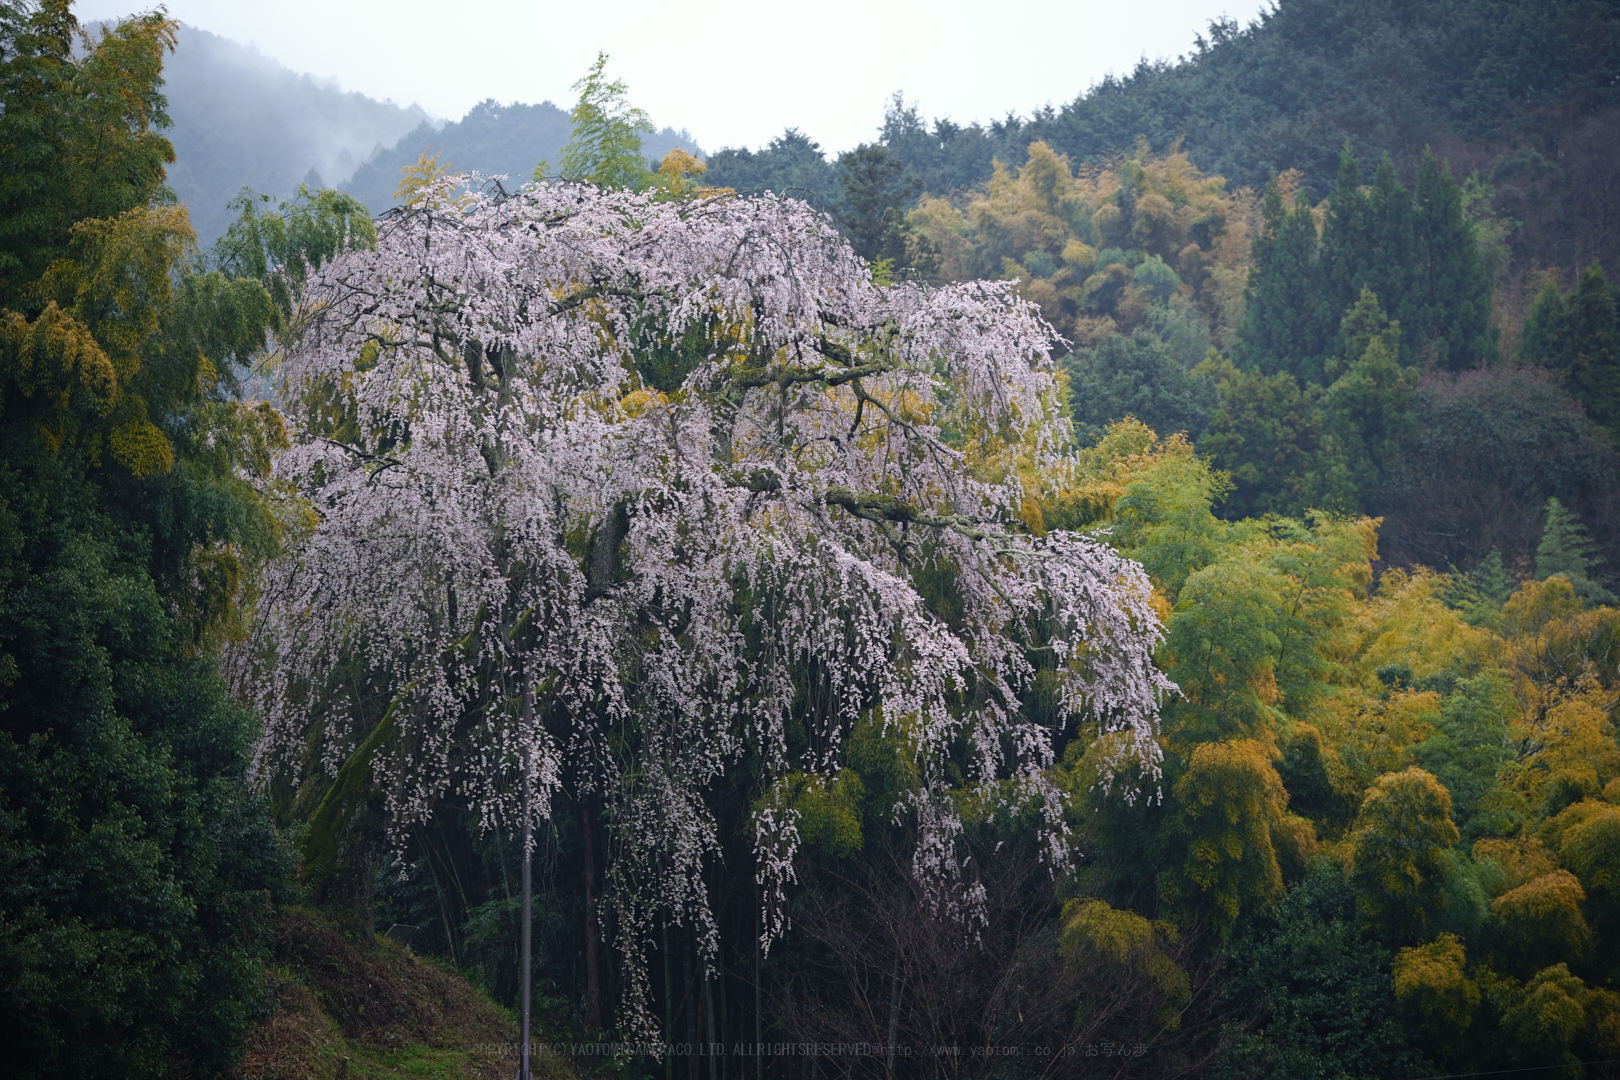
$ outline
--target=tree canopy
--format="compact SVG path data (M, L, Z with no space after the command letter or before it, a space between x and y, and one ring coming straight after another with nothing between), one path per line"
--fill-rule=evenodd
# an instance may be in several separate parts
M513 822L520 778L532 776L541 819L555 797L602 794L615 824L607 880L627 959L627 1008L639 1023L647 983L637 960L662 910L700 927L705 953L715 948L704 870L720 842L702 794L739 767L748 770L758 877L775 898L792 874L798 812L775 794L790 768L835 776L853 725L868 717L914 762L921 784L899 796L919 824L915 872L944 910L972 919L976 891L961 879L951 839L961 827L945 783L954 746L974 776L1010 779L1046 822L1050 858L1067 858L1062 800L1045 776L1059 729L1079 715L1123 731L1131 754L1152 763L1158 697L1169 685L1151 661L1159 626L1141 570L1095 540L1030 524L1020 452L1060 480L1068 428L1037 313L1000 285L878 286L827 220L799 202L716 197L678 203L569 185L449 202L453 178L380 230L376 249L339 256L312 285L278 373L295 411L292 447L278 468L320 511L312 530L269 575L258 625L271 661L254 683L268 722L260 768L302 756L312 736L327 763L377 772L396 831L428 816L444 792L460 791L489 823ZM356 688L336 688L313 728L305 705L350 654L389 702L379 717ZM1050 724L1033 722L1021 708L1041 672L1058 707Z

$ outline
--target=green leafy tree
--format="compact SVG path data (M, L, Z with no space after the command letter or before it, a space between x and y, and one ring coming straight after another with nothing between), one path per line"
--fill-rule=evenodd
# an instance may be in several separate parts
M1376 245L1370 231L1372 210L1368 191L1363 188L1360 162L1347 143L1340 154L1338 174L1334 188L1327 201L1321 237L1322 267L1333 297L1345 301L1338 305L1339 310L1364 291L1373 291L1365 275L1376 254Z
M1592 944L1592 934L1581 909L1586 895L1575 875L1566 870L1558 869L1504 892L1492 902L1488 938L1493 944L1495 953L1505 961L1504 969L1524 977L1556 962L1581 962Z
M1359 785L1336 749L1325 741L1320 730L1310 723L1296 720L1282 738L1282 757L1277 768L1290 797L1290 806L1297 813L1334 834L1342 833L1354 816L1360 797Z
M1331 429L1354 495L1353 508L1368 513L1379 505L1415 422L1414 394L1419 380L1416 369L1400 364L1400 325L1386 319L1375 296L1365 288L1344 316L1340 326L1341 354L1329 359L1326 375L1334 380L1320 401L1325 427ZM1317 475L1335 468L1324 463L1316 468Z
M1571 352L1569 379L1571 391L1583 404L1595 423L1612 437L1620 436L1620 311L1600 265L1593 261L1582 273L1569 305Z
M1208 906L1221 929L1228 930L1242 912L1269 908L1284 894L1274 838L1281 838L1288 797L1266 747L1257 741L1243 739L1194 745L1184 770L1175 781L1170 809L1165 821L1166 847L1179 855L1179 860L1159 874L1160 896L1173 905L1193 907Z
M1368 789L1352 835L1347 877L1356 890L1356 907L1363 924L1387 942L1398 943L1422 940L1443 918L1447 904L1447 880L1455 870L1451 852L1461 837L1452 819L1451 795L1430 773L1412 766L1403 772L1384 774Z
M1175 357L1169 344L1150 331L1140 329L1130 336L1110 334L1094 347L1080 350L1062 362L1069 376L1077 438L1085 443L1100 438L1108 424L1132 416L1159 433L1183 432L1196 442L1204 433L1218 400L1215 386L1208 380L1192 373Z
M1220 1080L1293 1080L1300 1077L1354 1077L1368 1080L1429 1075L1437 1070L1425 1067L1421 1035L1406 1023L1392 985L1389 951L1358 928L1354 892L1332 860L1318 859L1305 879L1284 898L1275 912L1246 921L1234 935L1222 997L1256 1017L1253 1027L1227 1042L1209 1075Z
M1204 363L1193 373L1215 381L1221 402L1211 416L1207 436L1198 444L1214 465L1230 473L1234 489L1222 508L1228 518L1258 517L1269 513L1297 515L1308 509L1351 510L1358 504L1349 467L1341 455L1335 434L1326 428L1318 402L1320 387L1304 386L1289 370L1270 374L1240 370L1222 357Z
M1513 591L1513 583L1506 572L1499 549L1493 547L1471 574L1475 584L1482 596L1499 605L1506 602Z
M837 165L828 162L819 144L791 126L757 151L740 148L725 148L708 155L706 181L713 185L732 188L742 194L771 193L805 199L823 210L832 210L842 198Z
M301 185L295 196L272 207L271 197L244 189L229 205L239 214L212 249L211 262L229 278L262 281L280 314L289 314L299 301L308 273L349 247L368 247L375 243L375 228L365 205L346 193L327 189L313 190Z
M626 84L620 79L606 81L605 72L608 55L601 51L586 75L572 86L580 96L570 115L573 130L561 154L555 175L564 180L589 182L601 187L640 190L652 183L652 172L642 152L642 136L656 131L645 111L628 104ZM549 178L548 162L542 162L535 169L536 181Z
M1243 282L1248 269L1250 200L1247 192L1228 192L1223 178L1202 173L1183 152L1155 154L1140 140L1129 155L1075 171L1069 159L1037 140L1018 154L997 162L985 188L947 198L925 195L907 218L943 276L956 280L984 277L1018 278L1022 296L1040 305L1044 316L1067 338L1089 348L1114 331L1126 332L1160 322L1168 301L1185 300L1224 339L1241 310ZM1207 345L1191 359L1194 364L1203 358ZM1015 169L1003 163L1022 159Z
M904 176L904 164L879 144L863 144L840 155L838 162L843 188L843 206L836 216L858 255L872 263L886 262L895 270L909 265L908 243L911 233L904 210L919 191L916 182Z
M1267 191L1261 232L1256 236L1246 315L1235 357L1241 366L1266 372L1291 371L1306 384L1327 385L1334 376L1325 369L1336 352L1359 360L1362 350L1347 351L1349 329L1332 325L1334 315L1352 309L1364 291L1378 297L1403 329L1396 358L1401 366L1421 365L1459 371L1495 358L1496 350L1489 329L1490 283L1481 263L1475 230L1464 212L1462 190L1431 153L1423 156L1415 193L1403 187L1387 154L1380 163L1371 186L1363 190L1359 163L1347 145L1341 155L1337 186L1328 201L1319 239L1315 214L1303 198L1285 215L1275 185Z
M5 423L0 443L0 654L0 857L7 869L0 884L0 1010L12 1034L6 1072L19 1077L82 1075L165 1077L183 1060L204 1076L233 1067L247 1029L266 1008L261 981L270 900L290 900L290 854L242 780L255 734L253 718L230 699L212 661L194 653L191 631L153 582L144 536L118 523L78 452L46 453L23 427Z
M289 896L288 854L243 779L254 731L252 718L228 698L211 650L239 632L252 568L275 548L283 525L264 498L271 450L286 442L276 410L235 399L238 364L263 346L275 307L262 282L198 264L188 216L164 191L162 63L174 26L160 17L137 17L73 48L74 21L66 3L0 4L5 222L0 288L0 719L0 972L0 1008L14 1037L7 1070L17 1076L217 1074L232 1068L246 1030L260 1012L268 903Z
M1407 309L1417 286L1418 263L1413 204L1410 192L1400 183L1393 161L1386 153L1380 161L1366 198L1366 213L1362 221L1362 235L1352 247L1354 258L1341 270L1340 278L1353 290L1333 297L1335 309L1343 311L1363 288L1389 300L1392 315L1405 326ZM1408 327L1406 361L1418 328Z
M1513 591L1513 584L1504 565L1499 548L1493 547L1474 569L1465 574L1452 574L1445 599L1448 604L1460 610L1462 617L1471 625L1501 630L1500 614L1503 605Z
M1521 326L1518 348L1519 358L1524 361L1560 371L1566 371L1574 351L1570 340L1569 311L1562 292L1558 286L1556 273L1548 270L1543 284Z
M1403 450L1399 488L1388 493L1382 507L1381 549L1393 564L1476 566L1495 546L1508 566L1533 559L1544 521L1535 511L1551 496L1595 521L1601 520L1615 490L1613 450L1551 374L1526 365L1498 365L1450 376L1440 372L1425 377L1416 394L1416 422Z
M1565 866L1577 876L1586 893L1586 911L1597 933L1601 961L1611 967L1620 957L1620 808L1588 799L1563 812L1572 820L1557 838L1557 850Z
M1142 563L1173 604L1191 574L1221 559L1227 548L1231 526L1215 517L1211 508L1229 489L1227 478L1199 456L1185 439L1159 439L1139 424L1114 423L1089 455L1100 461L1156 451L1147 466L1130 475L1098 517L1111 516L1110 540Z
M1218 534L1208 564L1189 573L1177 591L1161 656L1183 697L1166 705L1164 730L1173 748L1201 741L1247 738L1271 741L1273 729L1285 726L1290 716L1301 719L1322 696L1331 670L1322 650L1346 616L1345 599L1366 571L1372 537L1369 522L1322 517L1306 524L1289 519L1239 523Z
M1476 837L1487 834L1510 834L1522 825L1522 819L1502 804L1497 773L1513 759L1507 719L1515 713L1507 678L1488 670L1472 678L1462 679L1443 698L1434 731L1423 740L1407 749L1408 759L1435 777L1451 793L1453 817L1465 837Z
M1151 921L1133 912L1111 908L1106 902L1093 898L1079 898L1064 904L1059 950L1069 964L1085 972L1090 980L1104 972L1122 982L1135 970L1144 974L1161 1007L1155 1018L1161 1029L1174 1029L1180 1024L1180 1013L1192 995L1189 975L1168 953L1180 941L1175 925L1162 921ZM1082 1016L1089 1010L1087 1002L1081 1006Z
M1466 952L1463 944L1454 934L1442 933L1431 943L1399 950L1391 966L1396 1000L1417 1016L1419 1023L1429 1037L1441 1041L1453 1053L1458 1047L1458 1039L1472 1024L1481 1000L1480 990L1466 974Z
M77 222L110 219L166 196L164 167L175 160L172 146L159 130L168 124L161 74L163 52L173 49L177 24L156 13L117 23L94 42L82 36L69 0L9 0L0 6L0 93L6 104L0 123L0 275L0 304L33 316L50 302L44 296L26 295L54 261L69 257Z
M1167 709L1166 729L1174 738L1195 741L1262 737L1280 717L1275 665L1283 649L1281 624L1290 585L1285 576L1258 559L1228 556L1187 576L1171 615L1165 646L1170 676L1181 689L1183 697Z
M1555 1062L1566 1067L1579 1068L1579 1058L1570 1051L1586 1021L1586 1004L1589 992L1583 981L1571 973L1565 963L1559 963L1537 973L1505 1012L1502 1022L1515 1058L1528 1062Z

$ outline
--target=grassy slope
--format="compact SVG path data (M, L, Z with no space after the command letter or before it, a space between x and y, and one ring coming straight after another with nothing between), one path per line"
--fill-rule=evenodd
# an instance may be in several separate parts
M385 938L366 940L363 935L343 931L323 916L307 909L288 909L277 926L271 972L280 1007L252 1031L237 1076L243 1080L356 1080L363 1077L418 1077L439 1080L505 1080L515 1072L516 1025L512 1016L462 977L421 958ZM576 1075L556 1057L536 1058L535 1075L553 1080L571 1080Z

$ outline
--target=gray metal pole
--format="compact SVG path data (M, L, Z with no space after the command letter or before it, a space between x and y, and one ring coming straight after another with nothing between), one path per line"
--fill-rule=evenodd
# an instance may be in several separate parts
M520 1065L516 1080L532 1080L531 1061L531 932L532 890L531 852L532 834L530 805L532 783L529 753L526 748L524 754L521 801L523 824L523 848L520 983L521 987L521 1032ZM523 709L525 722L531 719L532 712L528 685L525 679Z

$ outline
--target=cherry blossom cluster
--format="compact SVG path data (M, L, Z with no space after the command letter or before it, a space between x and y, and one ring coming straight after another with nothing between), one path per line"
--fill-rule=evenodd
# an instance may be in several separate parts
M267 720L258 760L264 774L313 750L334 773L379 723L363 700L389 700L394 731L371 764L396 832L426 818L448 793L477 807L490 827L511 827L527 785L534 819L544 820L558 792L603 799L612 842L607 877L633 996L646 980L636 960L659 919L692 920L713 952L716 932L703 874L720 853L716 819L706 797L727 773L753 762L759 883L771 904L765 934L777 934L797 844L794 811L767 796L789 769L836 774L846 736L861 717L882 717L915 760L922 789L895 813L917 831L916 873L958 908L977 894L960 872L944 764L952 748L967 747L980 779L1011 778L1046 810L1054 861L1067 857L1060 795L1045 780L1057 732L1030 721L1021 704L1045 656L1067 713L1125 733L1137 759L1155 762L1154 723L1166 682L1151 660L1161 632L1140 567L1079 534L1036 535L1023 525L1024 481L973 467L963 442L986 432L1060 471L1070 435L1048 354L1051 330L1005 283L879 285L826 218L796 200L720 197L674 202L574 185L532 186L515 195L460 177L380 222L376 249L349 252L312 274L300 319L280 343L279 381L294 438L276 467L311 508L311 526L268 575L260 607L254 694ZM807 745L789 744L795 699L816 701ZM948 619L928 588L952 593Z

